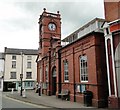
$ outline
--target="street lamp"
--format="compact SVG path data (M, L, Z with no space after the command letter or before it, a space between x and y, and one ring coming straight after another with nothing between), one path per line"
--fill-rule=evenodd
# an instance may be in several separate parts
M22 60L21 65L21 72L20 76L21 82L21 89L20 96L22 96L22 85L23 73L23 53L21 51L21 56Z
M23 74L20 74L21 84L21 91L20 96L22 96L22 82Z

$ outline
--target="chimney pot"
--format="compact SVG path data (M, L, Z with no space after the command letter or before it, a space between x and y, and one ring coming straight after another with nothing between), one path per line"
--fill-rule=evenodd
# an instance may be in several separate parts
M46 12L46 8L42 9L45 11L43 12Z

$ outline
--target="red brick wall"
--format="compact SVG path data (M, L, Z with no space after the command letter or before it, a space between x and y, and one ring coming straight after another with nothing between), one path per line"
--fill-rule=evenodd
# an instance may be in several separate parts
M104 2L105 14L105 19L108 21L113 21L117 19L120 19L120 2L116 2L112 1L114 2Z
M45 8L43 12L40 16L38 24L39 22L39 42L40 40L39 45L39 51L41 59L39 62L41 63L37 65L39 65L37 69L37 76L40 77L40 68L42 68L42 83L46 83L46 79L45 70L47 64L48 68L48 85L47 90L45 87L43 91L45 93L43 94L51 95L52 93L52 68L57 65L59 64L56 64L55 58L53 58L53 49L57 49L58 44L58 40L59 42L61 38L61 23L60 19L61 20L59 12L56 13L58 14L46 12L46 10ZM54 23L56 26L56 30L53 31L49 30L48 26L50 22L54 22ZM38 83L40 80L40 78L37 78ZM56 39L52 38L54 37L58 39ZM58 72L58 69L55 70Z
M42 56L43 58L45 54L46 55L49 50L49 49L51 46L52 45L50 39L51 41L52 36L56 37L61 38L61 24L60 19L61 21L60 15L58 12L57 14L51 13L44 11L41 16L38 23L39 23L39 27L42 27L42 29L39 29L39 38L42 43L39 43L42 44L42 48L38 48L41 49ZM57 27L55 31L51 31L48 29L48 25L50 22L54 22L55 23ZM40 45L38 46L41 47Z
M80 64L79 59L80 55L87 55L88 61L88 82L83 84L86 84L87 89L93 92L93 97L92 102L93 106L102 107L104 103L104 100L106 100L107 94L104 92L107 92L107 88L106 71L105 55L104 42L104 35L99 33L94 33L94 32L84 37L65 47L61 48L62 47L60 47L60 43L57 42L53 44L50 39L51 35L54 36L61 38L61 24L59 15L58 18L54 19L54 21L57 25L57 30L54 32L50 32L48 29L48 23L54 18L50 18L50 16L45 17L47 13L43 13L44 16L42 17L40 22L38 23L41 24L42 24L44 29L43 30L40 37L42 37L42 48L40 48L41 56L40 64L38 64L38 68L37 73L39 78L37 79L39 83L40 74L39 76L40 70L39 70L41 66L42 70L42 74L43 72L42 81L45 82L46 82L45 77L45 69L46 65L48 65L49 75L48 84L48 88L43 90L43 93L49 95L53 94L52 93L52 69L55 65L56 66L57 78L57 82L56 80L57 86L56 96L62 89L69 89L70 91L70 100L72 101L83 102L83 94L81 93L77 93L75 90L75 84L82 84L80 80ZM63 62L66 58L68 60L69 82L64 82L64 67ZM56 47L54 48L56 51L56 58L52 57L53 47ZM59 59L58 53L60 48L62 49L60 51L60 57Z
M113 108L117 109L120 109L120 98L118 97L116 97L112 96L108 98L108 105L110 109L115 109Z
M87 55L88 61L88 82L86 83L88 90L92 91L93 93L93 106L102 107L104 103L103 99L106 100L107 100L108 93L106 86L107 86L106 68L105 57L104 38L103 34L93 33L89 35L64 48L61 51L61 77L62 89L69 89L70 91L70 100L72 101L83 102L83 94L79 93L76 93L74 90L74 84L81 84L80 77L80 66L79 59L80 55ZM66 58L68 61L69 80L69 82L68 83L64 82L64 67L63 62ZM104 81L104 85L103 83ZM104 91L103 89L104 87ZM107 93L105 93L106 91Z

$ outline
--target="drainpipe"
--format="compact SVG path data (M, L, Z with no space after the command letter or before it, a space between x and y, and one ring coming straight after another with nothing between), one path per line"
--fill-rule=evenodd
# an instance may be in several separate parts
M75 94L76 96L75 91L76 93L75 88L75 65L74 52L74 47L73 49L73 77L74 89L74 102L76 102L76 97Z
M58 74L59 80L58 85L59 83L58 88L58 93L62 92L61 91L61 54L59 49L58 51L58 62L59 66L57 67L59 67L59 71Z
M48 94L49 96L52 95L52 91L53 93L51 85L52 86L53 86L51 81L52 81L51 66L51 48L49 48L49 53L48 51L49 55L48 53L48 60L49 58L48 65L49 65L48 68L49 66L48 71L48 76L49 82L48 80L49 84L49 90Z

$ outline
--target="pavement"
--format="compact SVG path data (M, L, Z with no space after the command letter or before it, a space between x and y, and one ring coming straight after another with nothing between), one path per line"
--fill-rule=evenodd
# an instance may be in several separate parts
M25 92L26 96L27 97L24 97L20 96L20 93L14 91L12 94L12 92L10 93L11 92L7 93L7 94L6 96L14 99L30 103L38 105L46 106L44 107L49 108L95 108L90 106L89 107L83 106L85 105L80 103L68 101L67 100L63 100L60 98L55 97L57 96L47 96L42 94L40 97L37 92L36 94L34 90L28 90Z

